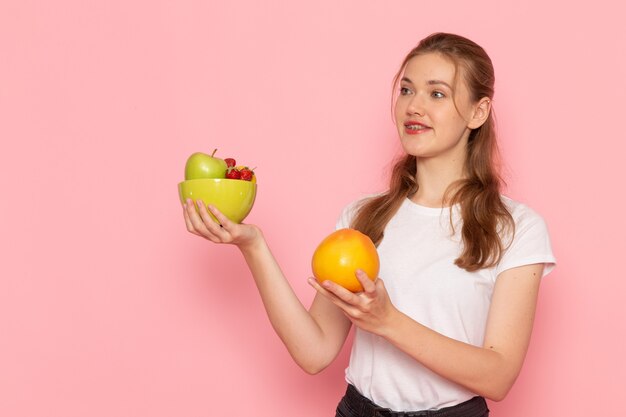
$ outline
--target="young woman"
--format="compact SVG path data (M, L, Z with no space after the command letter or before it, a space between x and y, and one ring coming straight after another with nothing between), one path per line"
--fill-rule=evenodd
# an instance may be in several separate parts
M530 339L540 281L552 268L555 262L544 220L531 209L500 194L501 181L497 169L497 148L492 109L494 78L492 62L482 48L464 37L439 32L424 39L407 55L395 79L397 90L394 113L400 139L405 155L395 164L388 192L362 199L345 208L336 227L352 227L370 236L377 246L381 262L380 276L372 283L361 270L356 273L365 290L354 294L328 280L320 285L312 278L308 281L318 291L308 311L297 298L270 251L258 226L232 223L213 207L208 207L222 225L213 222L201 201L197 212L192 201L187 201L183 211L188 230L213 242L234 244L240 249L252 273L273 327L298 365L311 374L322 371L338 354L352 325L357 328L346 377L348 388L337 408L336 417L429 415L475 417L489 415L484 397L498 401L506 396L521 368Z

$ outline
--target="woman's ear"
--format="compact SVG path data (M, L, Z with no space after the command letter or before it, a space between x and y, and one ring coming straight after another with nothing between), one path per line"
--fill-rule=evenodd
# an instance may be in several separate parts
M470 121L468 125L469 129L474 129L478 128L484 124L488 118L491 108L491 99L487 97L483 97L475 106L473 116Z

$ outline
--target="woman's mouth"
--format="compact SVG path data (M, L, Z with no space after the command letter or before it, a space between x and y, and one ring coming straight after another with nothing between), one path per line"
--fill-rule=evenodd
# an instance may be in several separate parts
M430 130L431 128L421 123L411 121L409 122L404 123L405 131L407 134L414 135L423 133Z

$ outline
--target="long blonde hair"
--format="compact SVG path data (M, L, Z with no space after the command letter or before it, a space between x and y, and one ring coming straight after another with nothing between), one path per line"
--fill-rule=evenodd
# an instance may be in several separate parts
M468 271L472 271L496 265L501 259L505 246L502 236L504 232L514 233L514 221L501 198L500 192L503 182L499 170L499 154L497 144L494 118L491 111L488 118L482 126L471 131L468 141L465 165L466 177L452 184L446 192L444 200L450 204L450 211L455 204L460 204L462 220L461 234L463 242L462 254L454 261L456 265ZM433 53L440 53L454 62L457 69L461 68L473 103L484 97L493 98L495 78L492 62L482 47L468 39L457 35L445 33L435 33L422 40L405 58L393 82L395 92L399 80L410 59L418 55ZM389 190L381 195L364 200L358 209L350 226L368 235L377 246L383 238L385 227L404 201L417 191L416 170L416 157L408 154L396 161L392 171Z

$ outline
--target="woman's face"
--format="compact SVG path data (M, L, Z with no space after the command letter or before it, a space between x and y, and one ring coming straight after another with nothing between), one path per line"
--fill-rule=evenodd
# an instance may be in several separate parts
M400 83L400 89L395 108L395 118L402 146L407 153L416 156L420 159L429 158L445 158L463 162L465 158L466 146L471 129L471 120L475 107L471 102L469 92L461 73L457 78L454 63L439 53L429 53L411 58L407 64Z

